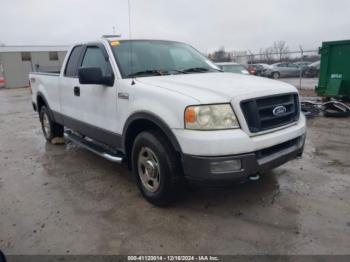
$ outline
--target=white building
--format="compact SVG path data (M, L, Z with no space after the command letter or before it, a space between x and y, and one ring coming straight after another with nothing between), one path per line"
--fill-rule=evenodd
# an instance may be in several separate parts
M8 88L24 87L28 85L28 74L33 71L54 72L59 72L69 46L0 46L0 76L4 77L6 82L5 86Z
M248 63L248 59L249 57L246 51L233 51L231 54L231 60L235 62L243 65L247 65Z

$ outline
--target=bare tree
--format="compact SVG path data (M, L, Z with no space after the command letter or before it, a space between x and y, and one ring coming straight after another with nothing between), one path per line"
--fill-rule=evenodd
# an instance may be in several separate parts
M289 48L286 43L285 41L275 41L273 45L273 50L276 54L280 63L283 59L287 59L288 57Z
M274 51L273 47L270 47L266 48L260 51L261 55L262 53L263 59L264 61L268 63L270 63L274 62L274 54L273 56Z
M212 54L211 53L212 59L213 61L218 62L228 62L230 60L229 53L225 51L225 48L224 47L220 47L220 49L216 51Z

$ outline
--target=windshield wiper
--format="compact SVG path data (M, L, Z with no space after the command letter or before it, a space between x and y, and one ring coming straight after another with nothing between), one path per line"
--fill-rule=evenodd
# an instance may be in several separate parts
M212 68L198 67L195 67L191 68L183 70L184 73L194 72L198 72L203 73L208 72L212 70L221 72L223 71L218 69Z
M168 75L172 73L170 72L175 72L183 74L187 74L188 73L182 70L171 69L167 70L162 69L158 69L156 70L146 70L140 71L133 73L129 74L128 77L143 76L155 76Z
M143 76L160 76L168 73L160 70L142 70L144 71L140 71L133 73L129 74L128 77Z
M169 69L171 70L167 70L167 72L175 72L183 74L187 74L187 72L183 70Z

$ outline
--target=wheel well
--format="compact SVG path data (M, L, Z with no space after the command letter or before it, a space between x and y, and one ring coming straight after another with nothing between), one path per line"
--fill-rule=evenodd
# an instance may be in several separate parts
M177 151L174 145L171 140L161 127L160 127L155 123L150 120L146 119L139 119L134 121L129 125L125 135L124 145L125 151L128 160L128 166L130 170L131 168L131 154L133 143L138 134L139 134L144 131L152 131L160 133L167 141L173 148L177 155L180 156L180 152Z
M43 105L44 105L48 106L47 105L45 101L42 97L42 96L39 95L37 98L37 105L38 113L40 114L41 109Z

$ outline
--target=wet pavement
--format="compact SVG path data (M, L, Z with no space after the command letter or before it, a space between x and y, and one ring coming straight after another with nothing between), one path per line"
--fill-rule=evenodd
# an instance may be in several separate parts
M155 208L143 199L125 165L116 165L72 144L57 146L46 143L41 131L37 114L32 111L28 89L0 90L0 248L7 254L193 254L350 254L350 119L338 119L316 118L308 121L308 136L304 158L293 161L264 175L260 181L226 188L190 188L180 201L170 208Z

